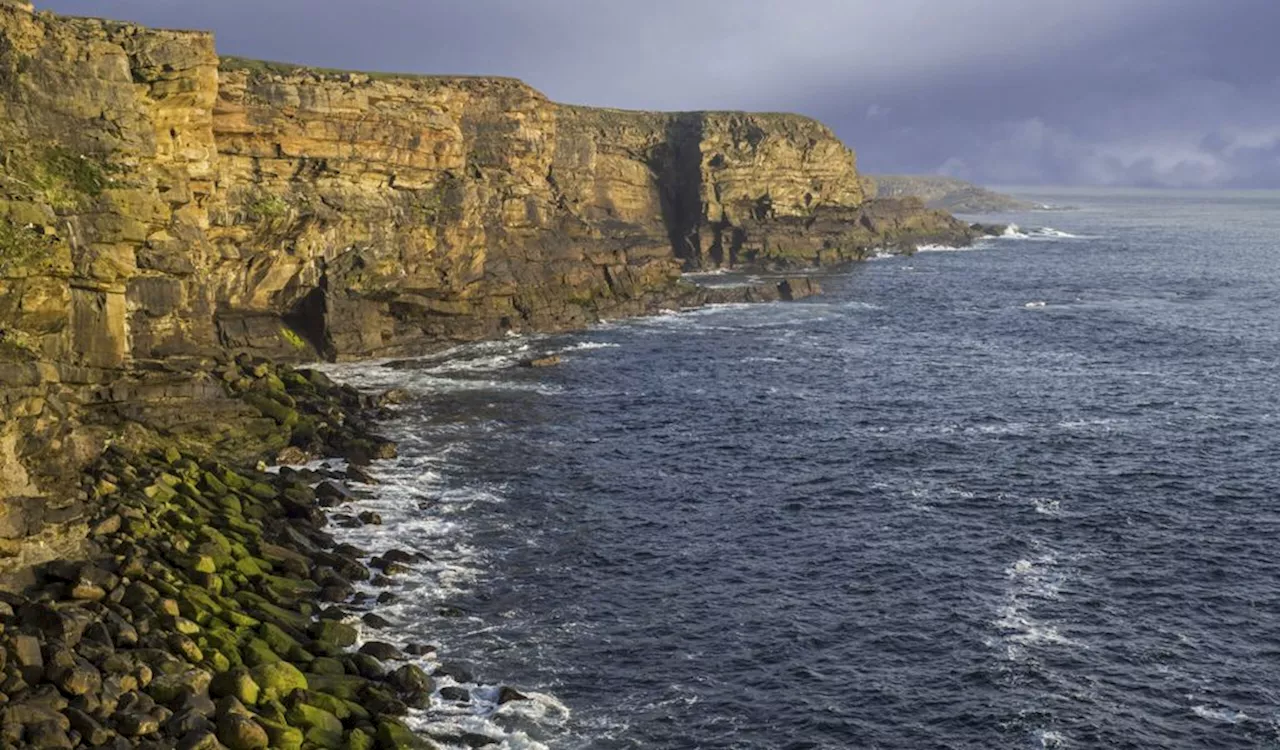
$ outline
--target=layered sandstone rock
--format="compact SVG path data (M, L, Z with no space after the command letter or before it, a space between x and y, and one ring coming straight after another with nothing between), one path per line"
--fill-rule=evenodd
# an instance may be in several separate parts
M518 80L346 74L218 58L210 35L35 13L23 2L0 2L0 415L0 539L26 536L76 517L84 497L70 493L33 503L92 456L139 425L170 440L252 450L255 412L225 398L214 365L238 350L286 359L407 354L511 331L550 330L705 301L709 293L678 280L682 269L751 265L785 268L858 259L874 246L969 238L969 227L912 203L868 201L851 152L818 122L792 115L624 112L557 105Z

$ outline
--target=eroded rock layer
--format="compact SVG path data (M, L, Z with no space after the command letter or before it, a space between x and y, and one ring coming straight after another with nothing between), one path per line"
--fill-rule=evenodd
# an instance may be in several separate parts
M214 445L228 457L261 449L247 425L263 416L226 393L214 366L236 351L292 360L407 354L512 331L551 330L705 301L710 293L679 281L681 269L752 265L785 268L859 259L871 247L970 239L969 227L917 203L868 201L851 152L818 122L792 115L624 112L558 105L515 79L369 75L218 58L211 35L36 13L24 2L0 0L0 415L0 539L37 538L50 523L61 528L82 516L87 496L50 490L131 430L186 446ZM63 553L53 540L37 556Z

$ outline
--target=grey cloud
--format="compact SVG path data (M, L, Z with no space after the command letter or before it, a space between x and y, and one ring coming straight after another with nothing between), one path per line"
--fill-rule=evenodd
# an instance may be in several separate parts
M558 100L617 107L679 109L723 108L801 111L824 120L859 151L863 165L877 171L955 172L981 181L1195 185L1280 185L1275 138L1268 135L1280 108L1280 62L1270 38L1280 26L1280 4L1268 0L820 0L798 3L775 0L430 0L226 0L216 3L181 0L36 0L54 11L132 19L156 25L215 29L221 52L343 68L516 75Z

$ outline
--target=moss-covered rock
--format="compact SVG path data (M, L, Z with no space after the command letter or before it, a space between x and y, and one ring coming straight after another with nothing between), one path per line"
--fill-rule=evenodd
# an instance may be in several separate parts
M270 738L265 728L249 716L237 713L224 713L218 717L217 726L217 738L230 750L261 750L269 747Z
M261 693L261 689L248 670L243 668L233 668L214 677L209 686L209 694L215 698L233 697L246 706L252 706L257 704Z
M304 733L301 729L292 727L285 723L260 718L259 722L267 732L272 750L302 750L305 741Z
M309 629L309 633L315 640L327 645L343 648L354 645L358 638L358 630L354 627L345 623L327 619L315 622Z
M374 735L359 728L351 730L347 735L346 744L349 750L373 750L376 746L376 739Z
M378 721L376 738L379 750L437 750L437 746L433 743L416 735L401 722L389 718L385 718Z
M333 714L321 708L300 702L296 702L287 710L286 717L289 724L302 729L307 740L322 747L331 748L342 748L344 729L341 720Z
M307 690L309 682L306 676L296 667L287 662L277 661L277 662L259 665L251 669L250 674L255 682L261 687L261 699L280 699L286 697L295 690Z

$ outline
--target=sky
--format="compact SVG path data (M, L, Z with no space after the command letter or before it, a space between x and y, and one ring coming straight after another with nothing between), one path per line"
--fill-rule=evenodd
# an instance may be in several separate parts
M222 54L362 70L508 75L523 79L559 102L641 109L736 109L798 112L823 120L857 152L864 172L945 174L997 185L1124 185L1171 187L1280 187L1280 0L673 0L47 0L36 0L38 8L69 14L103 16L158 26L214 30Z

